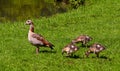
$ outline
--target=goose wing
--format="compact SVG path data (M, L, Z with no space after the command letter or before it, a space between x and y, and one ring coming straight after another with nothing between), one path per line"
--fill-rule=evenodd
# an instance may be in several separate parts
M42 35L38 34L33 34L32 37L37 39L39 41L45 46L51 47L54 46L54 45L47 41Z

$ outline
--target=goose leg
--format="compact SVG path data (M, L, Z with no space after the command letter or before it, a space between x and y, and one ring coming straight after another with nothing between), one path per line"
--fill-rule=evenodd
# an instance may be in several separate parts
M96 53L96 56L99 57L99 53Z
M36 47L36 54L39 54L39 47Z
M83 44L81 45L86 47L87 45L86 46L86 41L84 41L81 43Z

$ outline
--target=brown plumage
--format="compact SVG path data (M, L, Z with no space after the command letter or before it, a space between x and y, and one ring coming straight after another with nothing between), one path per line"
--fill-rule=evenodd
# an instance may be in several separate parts
M31 20L27 20L26 23L26 25L30 25L30 28L28 34L28 39L31 44L37 47L36 50L37 55L39 52L39 47L45 46L46 47L50 47L52 50L54 45L49 42L41 35L34 33L34 25L32 21Z
M76 43L81 42L83 46L84 44L86 46L87 43L93 39L89 36L85 35L81 35L71 41L74 43Z
M67 53L67 56L70 56L71 55L79 49L79 48L72 43L71 43L67 45L62 49L62 54Z
M104 50L105 50L105 47L103 45L96 43L95 43L91 46L90 46L89 50L84 54L88 57L90 53L94 53L98 56L96 57L99 57L99 53Z

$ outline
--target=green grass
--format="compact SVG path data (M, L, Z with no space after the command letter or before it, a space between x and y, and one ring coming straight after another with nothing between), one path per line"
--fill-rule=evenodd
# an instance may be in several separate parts
M54 53L46 52L40 52L38 56L35 53L35 47L30 44L27 39L27 35L29 27L30 26L24 25L25 21L24 22L6 23L0 24L0 71L119 71L120 69L119 67L120 63L120 48L120 36L119 38L120 32L120 0L102 0L100 1L94 1L92 5L88 5L84 7L82 6L78 8L80 9L70 11L70 12L53 16L49 18L43 18L38 20L32 19L34 21L35 27L35 32L43 35L44 37L55 45L55 51ZM88 49L86 48L81 47L81 44L78 44L80 48L80 50L74 54L80 57L78 58L73 58L63 57L61 54L61 49L66 45L73 39L80 35L81 34L86 34L92 37L93 39L89 44L94 44L92 43L97 42L103 44L106 48L107 49L100 53L100 58L95 58L95 54L91 54L89 58L85 58L84 52ZM44 51L45 50L50 51L50 49L46 48L41 48L40 51Z

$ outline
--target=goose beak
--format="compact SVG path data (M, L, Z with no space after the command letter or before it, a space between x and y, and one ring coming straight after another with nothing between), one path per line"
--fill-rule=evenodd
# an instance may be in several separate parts
M26 22L25 25L28 25Z

